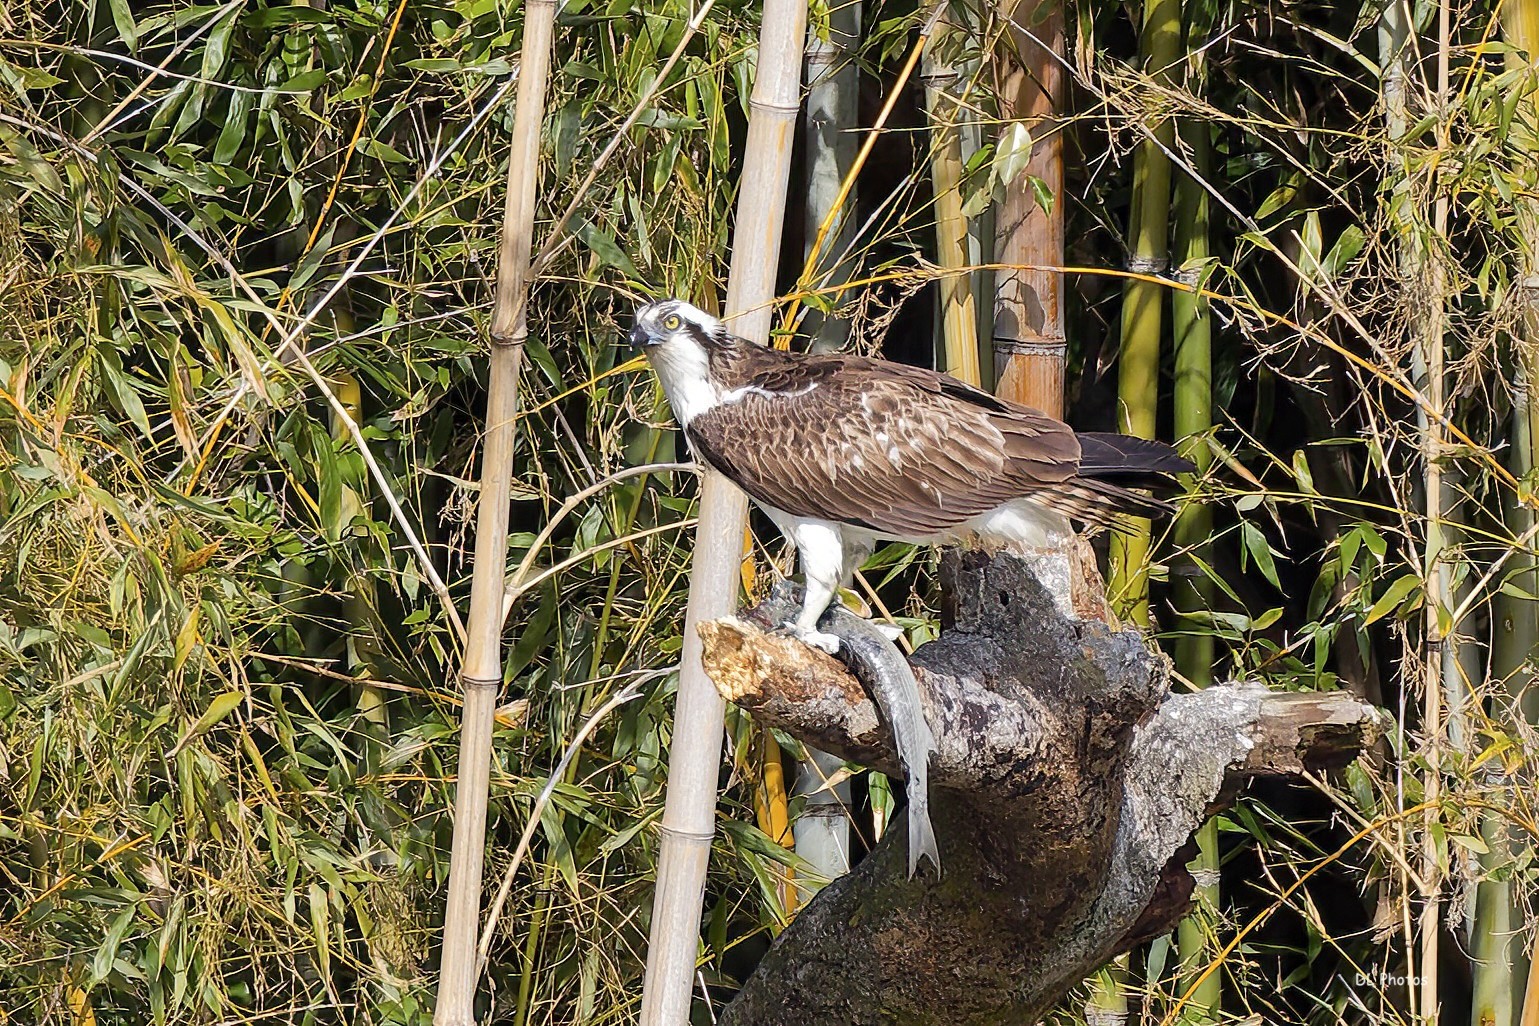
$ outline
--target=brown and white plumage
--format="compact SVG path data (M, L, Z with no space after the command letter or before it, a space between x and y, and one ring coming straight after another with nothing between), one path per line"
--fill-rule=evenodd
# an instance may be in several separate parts
M855 356L790 354L766 349L731 336L717 319L680 300L664 300L639 309L631 341L644 349L697 456L750 494L796 546L806 583L801 610L787 628L804 642L834 653L841 640L817 629L821 616L879 538L921 543L1044 546L1066 539L1072 519L1104 526L1126 515L1165 512L1167 504L1133 489L1168 482L1167 474L1192 468L1166 445L1123 436L1076 433L1065 424L932 371ZM905 685L891 684L879 696L908 776L910 876L922 854L941 864L927 813L926 766L934 743L911 673Z
M1133 489L1170 484L1169 475L1192 467L1165 444L1115 434L1077 433L1061 422L930 370L856 356L793 354L760 347L728 334L719 320L680 300L664 300L639 309L631 340L645 349L695 453L754 498L797 546L808 582L807 603L793 628L808 642L830 649L838 644L815 627L838 585L852 576L860 557L879 538L921 543L1046 546L1069 534L1071 519L1104 527L1128 515L1151 516L1171 511L1168 503Z

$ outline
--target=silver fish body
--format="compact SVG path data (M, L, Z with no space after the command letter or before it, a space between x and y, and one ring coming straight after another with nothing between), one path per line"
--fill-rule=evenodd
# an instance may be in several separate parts
M908 834L908 877L915 876L921 855L929 858L940 875L941 865L936 839L929 815L927 775L929 759L937 744L925 716L916 677L908 661L896 644L873 623L835 602L824 615L818 627L840 638L842 644L837 657L846 662L872 695L892 731L898 755L906 775ZM796 601L792 586L777 587L773 601Z

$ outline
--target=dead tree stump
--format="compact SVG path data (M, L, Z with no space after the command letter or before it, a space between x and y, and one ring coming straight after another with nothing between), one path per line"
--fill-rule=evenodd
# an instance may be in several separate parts
M938 882L928 868L912 881L906 877L906 830L891 829L869 857L817 895L775 943L721 1020L724 1026L1033 1023L1092 971L1137 942L1170 929L1187 908L1192 885L1182 853L1196 827L1233 797L1248 778L1343 766L1378 737L1379 713L1347 693L1275 694L1257 684L1225 684L1198 693L1170 694L1168 662L1134 631L1114 631L1098 619L1068 619L1021 559L950 553L942 564L950 600L939 639L919 649L912 659L939 747L930 764L932 815L946 872ZM763 628L785 618L786 610L760 608L748 617L703 624L706 668L724 694L762 720L829 752L897 775L899 770L890 735L862 687L838 661Z

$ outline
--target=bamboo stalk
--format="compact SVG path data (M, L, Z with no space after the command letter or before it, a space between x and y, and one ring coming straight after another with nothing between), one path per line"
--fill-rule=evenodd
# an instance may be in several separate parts
M1472 970L1471 1023L1477 1026L1513 1026L1517 1002L1521 997L1521 988L1514 988L1513 947L1522 923L1515 930L1512 886L1510 880L1493 878L1492 871L1507 861L1511 843L1507 834L1505 816L1488 809L1481 817L1481 834L1488 851L1480 858L1485 877L1477 883L1474 920L1471 926Z
M685 626L647 964L640 1017L640 1026L677 1026L688 1021L707 864L714 828L723 733L723 701L703 670L698 624L732 613L736 604L747 509L745 496L715 471L704 472ZM805 0L766 0L762 14L757 66L736 216L725 310L735 334L760 344L768 342L781 243L792 142L799 105L800 61L807 13Z
M1441 1014L1438 975L1442 896L1441 866L1437 831L1442 785L1441 747L1444 739L1446 638L1443 617L1448 609L1443 468L1444 444L1442 422L1447 413L1444 375L1447 285L1443 261L1434 256L1424 264L1429 277L1428 306L1419 347L1426 377L1425 391L1430 411L1422 437L1425 472L1426 534L1421 565L1427 567L1423 651L1423 727L1427 748L1424 797L1428 807L1425 813L1422 860L1423 899L1419 919L1419 1004L1422 1023L1435 1026ZM1439 119L1438 150L1447 148L1449 126L1451 15L1449 0L1439 3L1436 100ZM1446 237L1448 206L1446 190L1434 188L1432 236L1438 240Z
M1539 973L1530 971L1527 976L1526 985L1522 988L1519 1026L1539 1026ZM1539 959L1539 944L1528 947L1527 954L1530 967Z
M1489 872L1478 888L1472 943L1475 948L1471 1021L1483 1025L1510 1026L1517 1020L1527 1026L1539 1019L1539 1001L1533 1000L1539 978L1528 958L1522 927L1530 910L1508 879L1495 880ZM1539 271L1534 254L1539 243L1539 205L1527 189L1515 200L1516 226L1524 265L1518 267L1524 315L1513 338L1509 468L1520 481L1539 463L1539 405L1533 394L1539 363ZM1539 604L1521 595L1539 593L1539 563L1525 551L1511 553L1509 580L1517 594L1503 588L1493 599L1491 673L1507 696L1508 715L1531 724L1539 722L1539 697L1528 661L1539 646ZM1507 66L1526 70L1516 119L1527 131L1509 137L1533 139L1539 128L1539 0L1507 0L1500 8L1502 34L1512 46ZM1488 809L1482 823L1489 851L1481 861L1492 871L1514 856L1516 840L1509 836L1505 817ZM1514 539L1524 538L1535 528L1535 511L1510 492L1504 494L1502 521Z
M791 829L783 754L773 732L767 728L756 732L756 745L760 750L757 785L755 789L755 812L760 830L775 843L786 848L794 848L794 837ZM796 886L794 872L788 867L775 866L772 870L781 878L778 890L782 926L788 921L796 906Z
M1213 425L1212 398L1211 321L1207 301L1195 292L1176 291L1171 296L1175 368L1173 424L1182 452L1197 465L1192 484L1203 479L1213 460L1206 438ZM1219 1019L1221 993L1219 973L1192 985L1192 979L1211 959L1220 901L1217 823L1209 820L1197 833L1198 855L1188 866L1195 880L1194 909L1178 926L1178 954L1184 983L1191 985L1184 1021L1211 1024ZM1175 185L1176 262L1178 280L1197 288L1209 259L1209 196L1196 176L1207 177L1211 163L1211 144L1207 122L1185 118L1178 129L1190 155L1192 174L1181 174ZM1176 670L1196 687L1207 687L1214 679L1215 639L1211 630L1187 618L1175 643ZM1183 506L1174 526L1176 548L1211 565L1212 510L1205 502L1191 501ZM1194 560L1186 557L1172 570L1172 598L1177 614L1197 613L1211 609L1213 585Z
M809 25L804 59L807 96L804 141L806 156L807 198L805 210L806 258L815 259L814 241L823 222L834 218L827 245L839 261L825 277L825 284L836 285L851 278L856 265L849 255L854 238L855 188L848 193L849 212L837 210L842 183L853 166L859 146L859 69L853 57L861 31L861 0L837 0L829 9L826 26ZM844 347L849 335L848 319L813 311L804 322L813 352L832 352Z
M831 250L842 258L827 280L833 285L850 279L858 264L847 256L854 240L855 186L849 193L850 216L835 210L843 181L854 164L858 149L859 71L853 52L860 39L861 0L838 0L828 11L826 34L808 24L804 77L807 90L805 143L807 175L806 257L811 260L817 231L830 217L838 218L829 237ZM795 792L803 798L802 811L793 824L794 851L829 880L848 872L850 843L849 820L850 785L847 780L831 788L824 786L827 775L843 763L835 757L810 749L797 766ZM848 319L814 312L805 321L812 351L829 352L843 348L849 337Z
M970 275L964 272L970 263L970 236L968 219L963 211L962 187L964 167L955 90L960 78L956 68L965 39L963 30L942 17L923 52L921 78L924 86L931 141L930 158L933 187L937 264L951 272L938 280L943 369L949 374L976 387L983 384L977 332L977 317Z
M1121 320L1118 391L1118 427L1125 433L1149 439L1155 435L1165 286L1155 282L1131 278L1125 289ZM1168 229L1170 209L1170 163L1167 153L1174 144L1175 123L1166 118L1152 129L1152 138L1143 139L1135 153L1132 204L1130 216L1128 271L1148 275L1161 274L1168 266ZM1148 584L1149 522L1139 519L1134 529L1116 532L1111 540L1111 569L1110 596L1119 614L1142 626L1149 625ZM1180 47L1180 0L1145 0L1140 46L1145 74L1157 85L1170 86Z
M794 825L795 851L826 879L833 880L850 870L850 808L853 799L850 778L837 779L843 768L843 760L822 751L809 750L807 759L802 762L797 778L796 791L804 803Z
M525 22L491 335L492 347L470 610L462 675L463 700L450 871L434 1026L473 1026L477 969L476 944L479 920L493 720L502 678L501 629L510 494L518 401L518 382L526 333L527 274L532 248L540 136L557 1L527 0Z
M354 684L355 704L370 741L365 748L365 771L374 772L384 741L388 736L388 706L384 691L373 683ZM356 375L347 370L335 375L334 393L344 412L340 415L334 411L331 418L332 441L339 445L349 439L344 416L356 424L364 421L361 386ZM377 598L372 580L364 574L350 574L344 599L344 615L350 624L367 623L371 610L377 608ZM377 678L374 643L353 632L346 639L347 671L362 682ZM363 510L362 499L349 482L340 482L342 521L349 522ZM354 322L347 304L339 303L331 308L333 326L338 336L349 334L354 330Z
M1064 36L1062 6L1054 0L1022 0L1013 10L1006 44L996 56L1002 121L1006 122L1001 147L1029 139L1032 150L1024 168L1007 185L996 215L995 260L1002 265L1058 268L1065 264L1062 107ZM1066 352L1061 271L1016 269L997 272L992 346L997 395L1062 418ZM1033 178L1042 181L1052 202L1049 210L1040 205L1030 184Z
M1379 21L1378 38L1381 66L1381 87L1385 109L1386 134L1392 145L1401 144L1410 123L1409 90L1412 62L1410 5L1396 1L1384 5ZM1395 228L1401 235L1399 258L1402 280L1415 282L1419 277L1419 249L1413 237L1414 226L1405 212L1395 216ZM1411 918L1411 906L1407 900L1401 922L1406 963L1406 976L1414 978L1416 962L1416 940ZM1408 991L1411 1016L1417 1015L1421 992L1417 986L1409 986ZM1413 887L1408 860L1402 864L1401 886L1408 895ZM1397 848L1410 851L1403 819L1397 829ZM1417 402L1418 428L1424 424L1427 407L1423 402ZM1408 170L1402 157L1401 175L1408 177ZM1416 875L1415 887L1421 887L1420 873ZM1405 808L1403 793L1398 801L1401 809Z

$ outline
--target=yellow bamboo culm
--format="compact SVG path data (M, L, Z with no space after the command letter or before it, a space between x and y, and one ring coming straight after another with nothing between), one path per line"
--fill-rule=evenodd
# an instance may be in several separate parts
M957 122L959 109L954 92L960 77L955 67L965 38L962 29L941 19L923 51L921 77L924 84L930 129L937 262L943 269L960 272L943 275L938 282L942 330L943 371L969 384L982 387L982 368L979 356L976 308L968 268L970 262L968 220L964 212L962 189L964 170L961 135Z
M789 818L789 805L785 777L783 756L779 744L768 729L760 729L758 739L760 750L758 787L755 792L756 816L760 830L774 842L787 850L794 850L794 841ZM785 916L782 923L787 922L796 909L797 897L794 873L790 868L782 868L779 895L780 906Z

